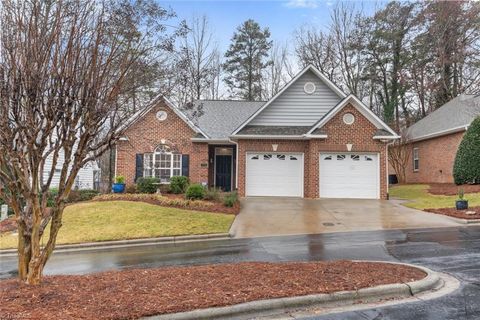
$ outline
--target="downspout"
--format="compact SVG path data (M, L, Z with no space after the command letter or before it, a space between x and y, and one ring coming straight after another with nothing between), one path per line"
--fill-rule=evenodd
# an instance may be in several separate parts
M387 173L386 178L387 182L386 186L387 196L387 200L389 200L389 173L388 175L389 167L389 146L394 144L395 141L391 141L393 142L386 143L386 171Z
M117 160L118 154L118 144L115 144L115 155L114 172L114 179L117 175L117 164L118 164ZM111 184L114 181L110 181Z
M238 189L238 168L239 164L238 160L239 156L239 150L238 143L229 138L228 140L234 144L235 144L236 148L236 155L235 172L235 187L237 191Z

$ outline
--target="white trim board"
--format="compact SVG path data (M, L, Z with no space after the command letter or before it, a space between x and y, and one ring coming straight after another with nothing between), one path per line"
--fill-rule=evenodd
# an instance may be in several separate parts
M234 136L249 123L259 114L265 109L282 94L294 83L303 75L308 71L311 71L333 91L341 98L345 98L346 94L342 90L326 77L317 69L313 66L309 65L300 72L293 78L276 94L261 107L238 127L231 135Z

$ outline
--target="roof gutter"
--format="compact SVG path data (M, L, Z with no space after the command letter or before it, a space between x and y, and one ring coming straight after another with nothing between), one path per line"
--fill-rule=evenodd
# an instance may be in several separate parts
M470 125L463 125L465 126L461 126L433 133L422 136L408 140L408 142L415 142L425 140L442 136L450 134L459 132L466 131Z
M193 142L200 142L212 144L230 144L233 142L229 139L216 139L198 138L191 138L190 140Z
M400 136L396 135L394 136L374 136L373 139L378 140L395 140L401 138Z
M326 134L317 135L309 134L308 133L304 135L306 138L311 139L324 139L328 138L328 135Z
M229 138L234 139L266 139L273 140L271 139L278 140L305 140L310 138L305 135L234 135Z

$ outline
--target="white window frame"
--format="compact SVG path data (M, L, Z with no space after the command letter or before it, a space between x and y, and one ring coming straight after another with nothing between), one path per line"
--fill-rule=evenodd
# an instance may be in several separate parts
M412 156L413 162L413 170L414 172L418 172L419 170L419 148L417 147L418 148L413 148Z
M154 177L160 179L160 183L165 184L169 184L171 177L176 176L182 176L182 154L172 152L168 146L164 145L161 145L157 147L153 153L145 153L143 165L144 165L143 176L146 177ZM169 174L168 178L161 176L162 170L168 170ZM162 163L169 163L169 166L162 166Z

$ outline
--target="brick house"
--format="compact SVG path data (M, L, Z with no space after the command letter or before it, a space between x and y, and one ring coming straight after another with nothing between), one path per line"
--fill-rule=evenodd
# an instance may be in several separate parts
M138 177L151 176L159 178L162 183L168 183L171 176L181 175L188 176L191 181L228 191L237 189L241 196L272 196L322 198L359 198L386 199L388 195L387 170L387 144L398 136L354 95L347 95L313 67L309 66L303 70L269 101L263 102L231 101L196 101L194 110L179 110L166 99L159 97L140 113L134 116L126 125L123 136L116 146L116 174L125 176L128 184L133 184Z
M409 142L410 154L409 165L406 169L406 183L453 183L453 167L457 150L465 132L473 120L480 115L480 96L468 95L460 95L442 106L427 116L408 128L406 132L406 137Z

